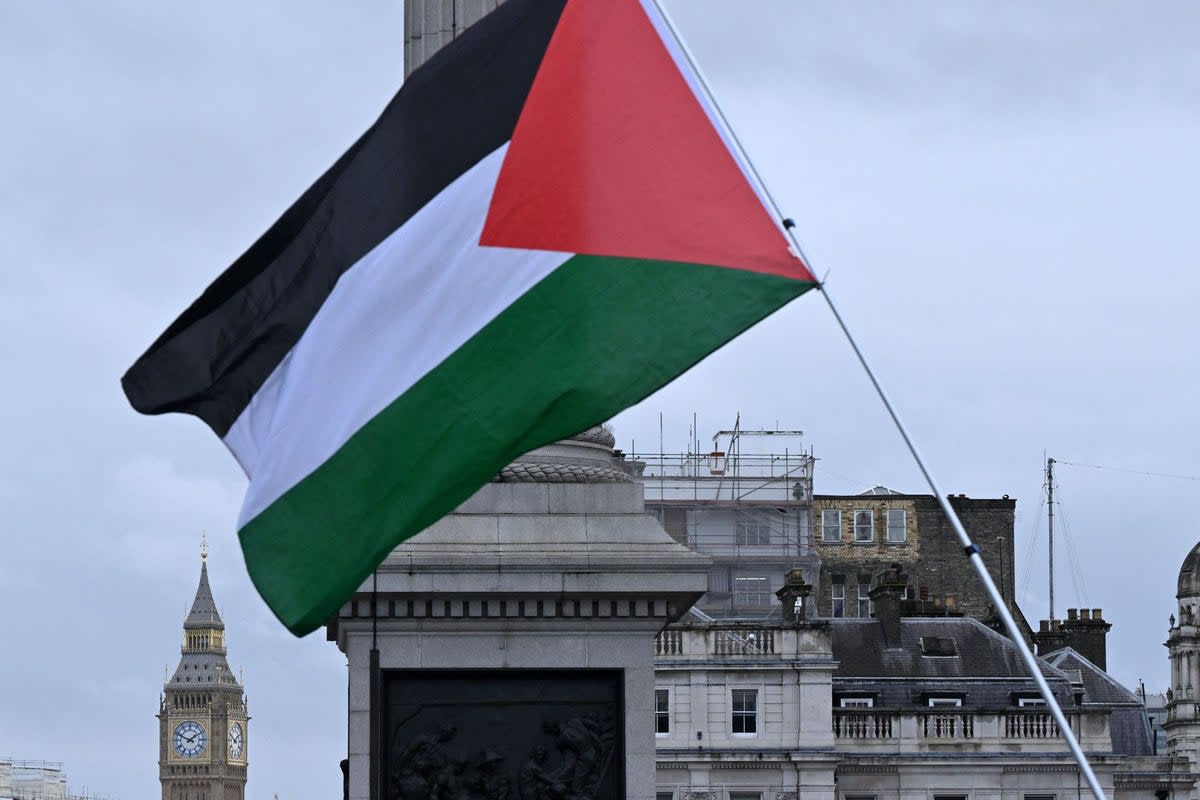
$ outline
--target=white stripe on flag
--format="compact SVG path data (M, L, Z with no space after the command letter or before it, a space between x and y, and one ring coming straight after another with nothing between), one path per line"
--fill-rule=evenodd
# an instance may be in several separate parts
M238 523L239 529L333 455L359 429L465 343L506 308L575 254L491 247L481 248L478 244L507 143L462 175L343 275L296 345L278 366L223 439L251 479Z

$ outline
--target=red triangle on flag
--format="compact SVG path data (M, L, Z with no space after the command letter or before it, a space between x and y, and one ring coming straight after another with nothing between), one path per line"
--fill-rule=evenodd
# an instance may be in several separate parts
M481 239L481 245L705 264L769 273L807 281L815 280L803 263L789 252L788 244L707 115L638 0L571 0L563 11L519 119L496 186Z

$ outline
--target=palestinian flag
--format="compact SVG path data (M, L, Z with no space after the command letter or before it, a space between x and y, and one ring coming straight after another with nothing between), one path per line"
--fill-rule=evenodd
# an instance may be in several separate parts
M508 0L414 73L371 128L149 348L122 379L130 403L141 413L186 412L201 418L225 441L251 480L238 525L249 574L276 615L298 636L320 627L395 546L445 515L520 454L602 422L654 392L726 342L816 284L788 244L653 3L634 0Z

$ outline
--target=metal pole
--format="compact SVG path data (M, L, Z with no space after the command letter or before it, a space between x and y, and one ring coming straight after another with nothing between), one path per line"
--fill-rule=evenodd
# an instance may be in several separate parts
M817 284L831 312L872 384L930 488L955 532L1002 620L1028 671L1044 699L1096 800L1108 800L1066 717L1044 677L1038 664L981 557L979 548L971 540L957 514L929 468L869 362L843 319L826 286L818 280ZM776 202L715 99L707 80L660 0L652 0L653 4L682 53L711 105L718 122L748 169L751 179L776 216L799 258L812 270L814 265L804 256L802 248L794 232L794 223L782 214Z
M1052 625L1055 618L1054 603L1054 554L1053 521L1054 517L1053 508L1053 491L1054 487L1053 478L1054 458L1047 458L1046 473L1048 499L1047 503L1048 509L1048 551L1049 619Z

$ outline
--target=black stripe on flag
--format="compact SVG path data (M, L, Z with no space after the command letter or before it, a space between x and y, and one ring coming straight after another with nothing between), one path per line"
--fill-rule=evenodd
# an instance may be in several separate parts
M341 275L458 177L509 140L566 0L508 0L413 73L371 128L239 259L231 266L140 357L121 380L132 407L145 414L184 412L200 417L222 438L274 369L298 341Z

